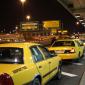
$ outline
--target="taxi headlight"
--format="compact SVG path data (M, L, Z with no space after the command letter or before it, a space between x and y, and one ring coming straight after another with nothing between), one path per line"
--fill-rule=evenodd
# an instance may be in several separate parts
M64 53L75 53L75 49L72 48L71 50L65 50Z

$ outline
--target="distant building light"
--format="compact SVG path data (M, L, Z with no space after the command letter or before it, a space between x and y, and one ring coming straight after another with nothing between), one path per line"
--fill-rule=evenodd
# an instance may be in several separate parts
M84 21L83 23L80 24L85 25Z
M76 18L80 18L80 16L75 16Z
M79 25L79 22L77 20L76 24Z
M18 26L16 26L15 28L17 31L18 27Z
M76 14L75 16L76 18L80 18L80 14Z
M84 20L82 19L78 20L81 22Z

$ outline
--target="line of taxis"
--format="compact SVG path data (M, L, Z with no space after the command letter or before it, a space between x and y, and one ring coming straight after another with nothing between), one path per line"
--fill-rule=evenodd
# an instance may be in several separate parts
M74 60L78 60L82 57L84 53L84 49L85 49L83 44L82 41L81 41L78 39L58 39L60 40L57 40L48 48L51 52L55 51L62 59L63 60L70 60L68 59L72 60L70 59Z
M73 59L73 60L78 59L78 60L83 56L84 48L83 44L78 41L79 40L71 39L61 39L63 40L58 40L54 41L52 45L49 47L45 47L42 45L41 44L24 42L18 43L8 43L0 44L0 85L44 85L55 76L56 76L57 79L59 79L61 78L61 74L62 70L61 71L62 64L62 60L66 60Z

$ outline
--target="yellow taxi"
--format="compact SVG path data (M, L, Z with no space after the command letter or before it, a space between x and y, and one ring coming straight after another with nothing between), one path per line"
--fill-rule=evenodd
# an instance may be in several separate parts
M0 85L45 85L45 83L51 79L56 75L56 76L59 80L61 77L61 58L55 54L50 53L48 49L43 46L39 44L32 43L28 43L24 42L25 43L8 43L0 44Z
M47 48L51 51L55 51L62 59L62 60L66 60L75 59L79 60L81 56L82 51L81 50L80 44L74 39L59 39L61 40L57 40L51 45L52 46Z
M78 44L81 48L81 55L83 58L85 48L82 40L78 39L75 39Z

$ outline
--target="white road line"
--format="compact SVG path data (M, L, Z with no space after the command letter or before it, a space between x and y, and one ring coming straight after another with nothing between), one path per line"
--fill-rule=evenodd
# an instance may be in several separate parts
M80 66L84 64L80 63L72 63L75 65L79 65Z
M79 85L85 85L85 72L84 72Z
M65 72L62 72L62 76L63 75L71 77L75 77L79 75L77 75Z

